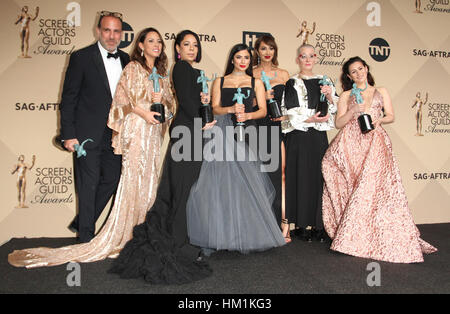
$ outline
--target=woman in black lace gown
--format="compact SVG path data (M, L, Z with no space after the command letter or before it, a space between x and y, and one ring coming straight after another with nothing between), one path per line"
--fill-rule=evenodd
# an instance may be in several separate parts
M211 274L211 270L207 264L195 261L200 249L191 246L187 235L186 216L186 205L191 187L198 178L202 163L201 130L202 125L199 111L201 104L209 102L209 95L202 95L202 85L196 81L200 74L200 70L193 68L193 63L201 61L201 48L198 35L186 29L178 34L174 44L175 52L175 64L172 75L175 92L178 100L178 106L176 115L170 129L171 138L164 163L162 176L154 204L147 214L145 222L134 228L133 237L125 246L111 268L110 272L119 274L123 278L133 278L142 277L148 282L156 284L181 284L205 278ZM200 133L200 139L194 137Z

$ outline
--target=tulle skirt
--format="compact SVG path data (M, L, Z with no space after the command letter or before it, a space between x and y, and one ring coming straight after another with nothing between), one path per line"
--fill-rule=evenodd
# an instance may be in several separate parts
M263 170L263 166L254 150L250 149L247 142L236 142L233 136L225 135L233 128L233 123L229 115L216 117L217 123L206 136L213 134L213 138L205 145L203 162L198 180L192 187L187 205L187 219L188 233L191 244L206 248L221 250L234 250L246 253L253 251L261 251L284 245L285 241L280 229L276 221L272 206L275 195L275 190L268 175Z

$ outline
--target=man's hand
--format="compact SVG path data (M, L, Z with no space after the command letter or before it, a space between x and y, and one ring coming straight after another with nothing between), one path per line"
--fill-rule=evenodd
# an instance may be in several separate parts
M80 145L79 144L79 143L78 139L74 138L76 139L72 139L64 140L64 146L68 151L73 152L75 151L74 146L76 144Z

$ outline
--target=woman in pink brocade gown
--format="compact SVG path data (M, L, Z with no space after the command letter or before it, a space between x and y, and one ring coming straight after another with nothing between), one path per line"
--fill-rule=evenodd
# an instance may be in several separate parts
M393 155L391 142L382 124L392 123L395 119L390 96L385 88L375 88L373 78L365 61L358 57L353 57L344 64L341 80L344 91L340 97L336 119L336 126L340 131L330 145L322 161L322 169L325 182L323 196L323 219L325 228L332 241L331 249L343 253L355 256L397 263L406 263L423 262L423 253L431 253L438 250L422 239L411 215L396 159ZM356 120L362 111L371 115L375 129L363 135ZM362 90L363 103L358 105L350 92L353 82Z

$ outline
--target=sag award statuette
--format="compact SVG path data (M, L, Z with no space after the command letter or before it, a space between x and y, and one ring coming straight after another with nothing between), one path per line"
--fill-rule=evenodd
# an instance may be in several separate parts
M373 130L374 128L371 117L368 113L360 112L360 116L358 118L358 122L362 133L364 134L369 132ZM357 88L356 83L353 84L353 87L350 96L355 96L356 103L361 105L364 101L362 97L361 92L366 90L368 86L367 81L366 83L366 87L363 89Z
M156 112L160 114L159 116L155 116L153 117L161 123L165 122L165 113L163 104L159 103L153 103L150 108L151 111ZM153 67L152 74L149 75L149 80L153 80L153 86L154 92L159 93L160 91L159 78L167 78L158 74L157 71L156 67Z
M272 118L280 118L282 115L281 110L279 105L275 99L269 99L268 104L268 108L269 116ZM267 91L272 89L272 87L269 81L275 77L271 78L266 75L265 71L261 71L261 79L264 84Z
M209 103L203 104L202 102L202 106L200 108L200 115L204 124L212 122L214 120L214 116L213 114L211 105ZM208 88L208 84L206 83L213 80L217 77L216 76L215 74L211 80L207 77L206 77L203 70L200 70L200 75L197 80L197 83L202 83L202 90L203 94L207 94L209 93Z
M325 94L321 93L320 100L316 107L316 112L320 112L319 117L323 117L327 115L328 113L328 105ZM327 76L325 74L323 77L318 83L323 86L327 85L330 86L332 85Z
M237 88L237 92L235 93L233 98L232 101L235 101L236 99L236 103L241 104L243 104L243 100L248 98L250 95L250 91L248 90L247 96L241 93L241 88ZM237 141L241 141L240 142L244 141L244 129L245 123L243 122L237 122L236 126L237 132Z
M83 141L81 145L77 144L74 145L74 149L77 154L77 158L80 158L82 156L86 156L87 154L87 153L84 148L84 145L88 142L93 142L93 140L89 138L84 141Z

